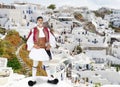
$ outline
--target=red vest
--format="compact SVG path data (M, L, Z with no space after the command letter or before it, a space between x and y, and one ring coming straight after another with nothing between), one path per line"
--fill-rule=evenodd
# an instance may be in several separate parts
M38 42L39 35L39 31L36 26L35 28L34 26L33 35L33 39L34 43ZM45 35L46 41L47 42L49 42L49 32L47 27L44 27L43 31ZM32 30L31 30L27 38L28 39L32 33Z

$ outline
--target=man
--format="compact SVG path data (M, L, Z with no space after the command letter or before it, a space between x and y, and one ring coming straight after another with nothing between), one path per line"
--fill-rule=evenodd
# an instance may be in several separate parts
M47 27L43 27L43 17L39 16L38 18L37 16L37 26L32 29L31 30L28 36L27 45L27 50L28 50L30 51L29 56L29 58L33 60L33 64L32 71L33 80L32 80L27 83L31 86L35 84L36 84L36 79L35 81L36 76L37 68L39 61L49 61L50 59L48 54L47 53L50 49L52 44L50 44L50 32ZM54 81L48 80L49 83L53 83L54 85ZM59 82L57 81L59 80L55 79L55 83Z

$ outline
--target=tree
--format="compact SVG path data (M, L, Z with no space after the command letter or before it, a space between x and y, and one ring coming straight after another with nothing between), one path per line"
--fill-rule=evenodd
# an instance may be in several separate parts
M54 10L56 8L55 4L50 4L47 8Z
M80 54L82 52L82 48L78 45L76 48L77 52L77 54Z
M116 69L117 73L119 71L119 67L117 65Z
M73 51L77 53L78 54L80 54L82 51L82 49L80 45L79 45L75 47Z

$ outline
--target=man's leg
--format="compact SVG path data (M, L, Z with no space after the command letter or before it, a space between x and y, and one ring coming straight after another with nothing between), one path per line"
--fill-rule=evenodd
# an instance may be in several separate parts
M28 85L30 86L34 86L32 85L36 84L36 79L35 81L36 77L37 67L39 62L38 61L34 61L33 59L33 61L32 74L33 80L28 81Z
M53 75L55 71L54 67L50 67L47 63L43 62L43 67L44 65L43 69L47 72L48 78L47 82L52 84L56 84L60 81L58 79L53 76L55 75Z
M34 61L33 59L33 63L32 72L32 76L35 81L36 76L37 68L39 61Z

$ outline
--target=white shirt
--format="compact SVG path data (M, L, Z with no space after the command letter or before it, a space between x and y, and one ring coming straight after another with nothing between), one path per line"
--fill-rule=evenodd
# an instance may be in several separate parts
M37 28L39 31L39 37L45 37L45 35L43 31L43 26L42 28L38 27Z

